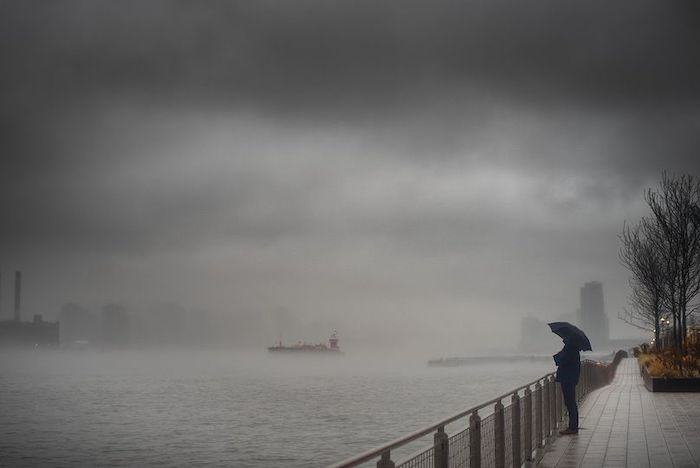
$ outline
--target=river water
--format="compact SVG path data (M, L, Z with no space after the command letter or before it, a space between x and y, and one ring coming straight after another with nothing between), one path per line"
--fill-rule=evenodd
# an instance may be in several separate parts
M553 370L551 364L545 361L487 364L450 368L427 367L425 360L376 356L316 357L283 356L215 350L73 351L3 352L0 361L0 466L164 466L303 467L324 466L413 431L436 420L486 400Z

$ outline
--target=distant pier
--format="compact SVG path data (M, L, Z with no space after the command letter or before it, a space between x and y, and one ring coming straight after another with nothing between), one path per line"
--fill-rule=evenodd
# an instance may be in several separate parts
M447 357L429 360L428 365L432 367L452 367L476 364L484 364L508 362L551 362L553 358L549 355L513 355L509 356L481 356L459 357Z

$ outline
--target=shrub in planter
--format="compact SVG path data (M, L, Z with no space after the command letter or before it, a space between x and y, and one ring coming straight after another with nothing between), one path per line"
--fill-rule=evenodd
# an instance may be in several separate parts
M694 355L688 354L683 355L677 354L671 351L666 351L658 353L643 353L639 355L638 360L641 366L645 368L650 377L677 378L700 378L700 359Z

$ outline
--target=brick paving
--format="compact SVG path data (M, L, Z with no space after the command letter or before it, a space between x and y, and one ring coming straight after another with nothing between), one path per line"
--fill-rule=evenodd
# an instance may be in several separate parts
M700 393L649 393L644 386L635 359L629 357L621 362L613 382L604 388L592 392L580 406L579 412L581 418L579 434L575 436L562 436L555 439L546 449L538 467L630 467L635 468L658 467L700 467Z

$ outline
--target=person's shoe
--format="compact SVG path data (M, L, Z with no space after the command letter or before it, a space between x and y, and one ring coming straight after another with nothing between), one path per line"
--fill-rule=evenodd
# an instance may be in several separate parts
M563 430L562 430L558 433L561 435L574 435L578 434L578 430L568 428Z

